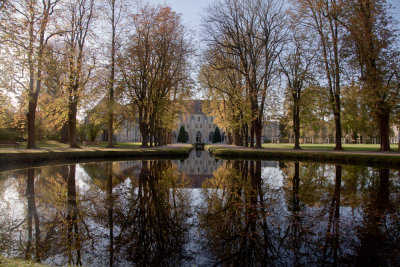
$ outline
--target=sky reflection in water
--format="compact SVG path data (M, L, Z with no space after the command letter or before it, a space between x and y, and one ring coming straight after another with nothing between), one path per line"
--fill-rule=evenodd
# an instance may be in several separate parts
M400 170L394 170L355 166L345 166L311 163L244 161L217 161L204 153L193 153L186 161L150 160L76 164L25 169L0 173L0 253L6 256L29 259L51 265L80 264L93 266L104 265L124 266L139 265L164 266L210 265L223 266L231 265L244 266L360 265L395 266L400 264Z

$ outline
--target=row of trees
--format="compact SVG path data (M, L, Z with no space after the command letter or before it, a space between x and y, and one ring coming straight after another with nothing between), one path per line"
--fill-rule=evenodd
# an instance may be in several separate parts
M28 148L34 148L39 130L37 114L46 121L53 132L58 132L65 142L68 136L71 147L78 147L77 117L82 116L80 110L92 110L98 103L105 107L100 114L90 114L101 118L108 126L108 148L113 146L113 134L122 114L115 114L120 105L131 108L133 119L138 114L140 129L143 139L143 146L164 144L168 141L168 134L174 125L175 118L180 106L179 100L189 95L190 75L189 59L193 53L189 34L183 26L180 16L166 6L140 5L134 12L126 0L107 0L99 2L92 0L57 0L35 1L14 0L2 2L0 12L0 89L1 99L18 100L13 106L19 106L26 116ZM9 109L2 103L2 113L11 114ZM91 123L99 118L90 118ZM10 129L10 123L6 127Z
M36 116L38 108L47 110L48 119L57 121L54 125L68 129L71 147L77 147L76 138L76 120L79 101L89 81L93 67L89 54L86 50L92 24L95 16L93 0L62 1L58 0L36 1L15 1L6 1L1 8L1 27L0 25L2 88L4 93L9 95L13 94L18 96L18 105L26 109L28 140L27 148L34 148L37 123ZM41 94L45 91L45 96Z
M300 124L300 112L306 102L301 98L305 89L323 96L331 113L319 118L322 121L334 120L336 149L341 150L343 109L341 101L343 89L358 88L357 109L364 109L368 116L378 125L381 144L381 150L390 150L389 134L390 117L397 118L400 98L399 52L395 27L397 22L390 15L390 6L383 0L357 0L351 1L329 0L292 0L292 7L287 9L280 1L270 0L219 0L209 7L203 21L203 34L207 46L203 54L204 58L200 73L200 80L211 99L210 106L220 121L232 134L233 143L248 146L247 140L250 135L250 147L261 147L261 131L264 119L273 114L273 105L279 105L273 100L284 76L286 85L284 112L290 111L295 139L295 148L299 148ZM255 136L256 143L252 144Z
M363 118L378 125L382 150L389 150L389 122L400 124L398 119L400 98L399 51L397 44L396 22L390 17L389 7L385 0L354 0L350 1L330 0L293 0L291 9L276 0L218 0L210 6L203 19L203 38L206 45L198 79L210 98L209 111L215 116L218 125L227 129L229 139L238 145L261 148L263 123L278 114L292 117L295 147L299 149L300 124L307 121L299 118L313 104L302 96L305 91L312 92L331 110L319 117L321 122L334 121L336 149L341 149L342 130L356 132L360 129L343 121L343 100L347 101L352 110L358 110L356 118ZM140 5L134 13L124 0L106 0L98 2L91 0L57 0L35 1L11 0L0 5L0 74L1 113L7 120L0 122L23 134L22 122L25 112L29 148L35 147L36 136L44 120L49 132L57 132L65 142L68 136L71 147L77 147L77 118L80 110L91 109L98 103L106 104L101 113L102 120L108 125L108 146L112 147L114 129L120 125L122 114L116 112L122 104L122 110L130 109L131 120L137 118L144 146L161 145L171 141L170 134L182 104L181 100L189 97L192 83L190 61L194 54L191 36L182 24L181 17L166 6ZM17 113L9 105L15 98L8 95L18 96ZM286 84L283 107L280 98L284 90L279 90L282 84ZM345 100L343 92L357 92L348 94ZM12 125L8 122L13 116Z

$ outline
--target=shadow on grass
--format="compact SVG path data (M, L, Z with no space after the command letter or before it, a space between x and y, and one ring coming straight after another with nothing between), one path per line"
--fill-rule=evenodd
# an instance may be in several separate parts
M344 151L368 151L375 152L379 151L381 145L377 144L342 144ZM333 144L302 144L299 146L303 149L316 150L334 150L335 145ZM292 149L294 148L294 144L281 143L279 144L263 144L262 146L263 148L280 149ZM397 151L397 144L392 144L391 147L392 151Z

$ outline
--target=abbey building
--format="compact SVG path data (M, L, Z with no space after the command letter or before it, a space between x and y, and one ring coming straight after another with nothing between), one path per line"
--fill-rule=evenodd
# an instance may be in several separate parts
M188 134L188 143L202 142L207 143L212 143L212 137L217 126L214 121L213 117L208 115L203 112L202 108L203 100L188 100L186 103L186 112L179 115L179 121L176 129L172 133L172 143L176 143L178 136L180 127L184 126L185 130ZM116 142L141 142L142 140L138 124L137 122L125 121L118 131L117 129L114 137ZM222 144L227 141L225 130L220 128ZM105 141L107 138L106 132L101 135L101 141Z
M199 142L208 143L212 143L212 138L214 134L215 130L218 125L214 122L214 117L206 114L203 110L203 100L189 100L184 102L186 103L185 112L179 115L179 120L176 129L173 130L171 134L172 138L172 143L177 143L180 127L183 126L188 135L188 143L194 143ZM139 129L139 125L137 121L131 121L127 120L115 131L114 140L116 142L141 142L142 140L141 134ZM280 135L278 122L271 122L264 125L262 133L263 142L278 142ZM228 143L227 133L224 128L219 127L221 135L221 143ZM97 139L97 141L107 141L107 132L105 130Z

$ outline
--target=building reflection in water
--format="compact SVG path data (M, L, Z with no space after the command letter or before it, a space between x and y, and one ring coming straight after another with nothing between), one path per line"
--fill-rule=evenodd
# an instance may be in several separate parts
M178 167L178 171L182 174L186 174L192 184L193 188L201 188L202 183L208 178L213 177L213 172L217 170L221 165L222 161L217 160L210 156L208 152L200 150L193 150L187 159L183 161L179 161L175 162Z
M214 172L224 165L224 161L213 158L207 151L197 150L193 150L187 159L183 161L173 161L178 167L178 171L182 174L186 174L192 184L193 188L201 188L203 183L209 178L213 177ZM277 168L279 163L275 161L260 161L262 167L266 167Z

